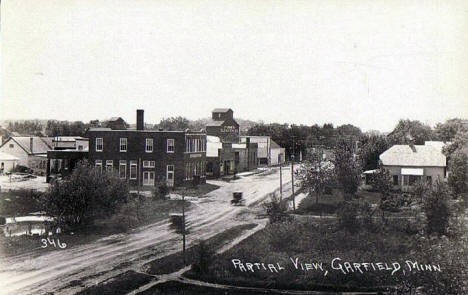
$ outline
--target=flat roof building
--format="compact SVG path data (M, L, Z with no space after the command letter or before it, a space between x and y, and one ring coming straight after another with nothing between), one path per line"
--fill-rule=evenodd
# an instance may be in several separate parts
M89 160L91 164L103 170L117 173L121 179L127 179L131 186L153 186L159 181L164 181L170 186L179 186L188 182L204 182L206 167L206 134L202 132L192 132L188 130L174 131L144 130L143 110L137 110L137 128L132 130L113 130L109 128L92 128L88 130L89 144Z

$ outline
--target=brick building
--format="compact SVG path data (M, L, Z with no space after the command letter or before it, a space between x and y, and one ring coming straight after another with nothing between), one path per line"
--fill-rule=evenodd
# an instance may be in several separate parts
M181 131L161 131L144 129L144 115L143 110L137 110L137 129L113 130L109 128L92 128L88 130L89 146L89 162L103 170L116 172L121 179L127 179L131 186L154 186L157 181L166 181L169 186L179 186L187 182L204 182L206 167L206 134L201 132Z

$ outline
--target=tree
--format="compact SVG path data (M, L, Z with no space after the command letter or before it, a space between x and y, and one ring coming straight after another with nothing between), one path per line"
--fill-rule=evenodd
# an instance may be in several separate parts
M445 234L449 223L450 211L447 200L448 200L449 192L446 183L438 179L433 187L431 192L425 200L423 209L426 215L427 221L427 232L430 236L430 233Z
M43 126L41 122L37 120L24 120L26 121L19 122L17 121L13 122L9 122L7 129L11 132L17 132L23 135L29 135L40 136L43 129Z
M188 119L184 117L179 116L177 117L163 118L157 126L157 128L161 128L161 129L169 131L173 131L189 129L190 127L190 123Z
M337 145L335 149L335 158L334 163L336 179L341 185L345 194L345 198L355 195L358 189L360 182L361 168L354 155L353 150L352 144L343 140L340 140Z
M468 131L468 120L464 120L456 118L454 119L450 119L448 120L444 123L438 123L435 128L434 130L435 136L436 134L437 139L445 142L452 141L455 137L457 133L464 131Z
M388 170L387 170L382 167L373 176L372 183L373 187L376 191L380 193L381 197L379 204L376 208L380 209L382 221L385 222L385 213L389 208L392 187L393 187L391 176ZM376 211L374 210L372 214Z
M96 168L91 166L85 161L77 164L70 177L66 180L62 180L56 181L51 185L41 201L43 209L48 215L56 217L59 225L75 228L85 223L93 223L96 218L109 216L118 210L123 203L127 202L129 191L127 182L118 178L114 173L102 172Z
M453 153L459 152L464 153L468 155L468 131L462 130L457 133L453 139L451 144L448 145L443 148L443 152L449 159Z
M67 121L48 120L46 125L45 132L47 136L84 136L86 131L89 126L80 121L71 122Z
M394 130L387 136L391 144L408 144L412 142L418 145L423 145L425 141L433 140L436 137L433 132L430 126L424 124L416 120L412 121L408 119L404 120L400 120Z
M326 187L332 183L333 179L333 164L329 161L325 161L323 158L321 149L318 149L308 154L306 159L299 168L296 174L300 184L301 184L301 187L308 190L311 197L313 191L315 192L316 202L317 204L319 199L319 195L323 193Z
M379 156L390 147L389 143L386 136L381 135L377 135L365 135L361 136L360 140L360 147L358 153L361 164L364 170L370 170L377 169L379 161Z
M450 172L448 178L448 184L452 191L455 196L468 192L468 157L465 153L457 152L452 155L449 161Z

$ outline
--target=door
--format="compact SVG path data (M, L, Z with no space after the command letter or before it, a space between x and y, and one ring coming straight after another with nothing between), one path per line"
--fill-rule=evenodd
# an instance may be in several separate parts
M224 175L229 175L230 167L230 161L225 161L224 164Z
M167 165L167 171L166 176L167 184L169 187L173 187L174 185L174 165Z
M146 171L144 172L143 173L143 185L150 186L154 186L154 181L155 177L154 176L154 172Z

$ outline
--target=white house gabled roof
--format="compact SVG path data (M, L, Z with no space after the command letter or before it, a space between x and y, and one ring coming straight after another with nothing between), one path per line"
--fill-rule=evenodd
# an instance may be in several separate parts
M415 166L422 167L420 166L431 167L446 167L446 158L439 149L429 145L414 145L414 152L410 145L394 145L379 156L380 159L383 165L390 166Z

